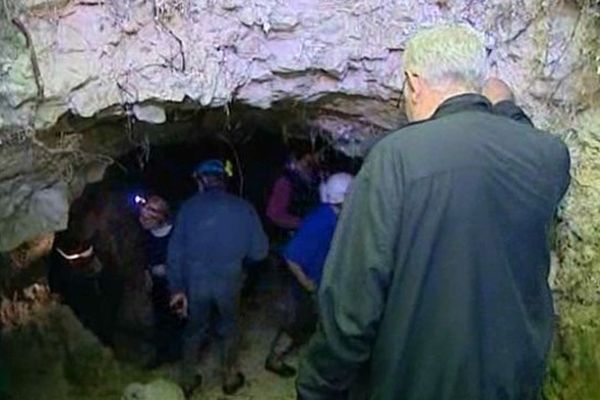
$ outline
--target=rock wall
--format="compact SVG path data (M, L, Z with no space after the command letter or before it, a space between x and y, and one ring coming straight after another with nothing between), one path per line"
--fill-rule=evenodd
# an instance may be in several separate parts
M57 122L64 113L95 118L127 114L138 120L161 122L166 118L162 105L175 103L189 107L224 107L234 102L262 108L278 107L312 107L314 123L338 137L364 137L400 126L405 121L400 110L402 53L405 40L418 28L436 23L461 21L472 25L485 33L492 67L514 86L520 100L540 124L549 119L548 105L561 111L562 106L575 104L579 95L571 90L572 71L580 67L580 47L572 40L580 19L578 8L568 2L534 0L473 2L469 0L372 0L368 1L322 0L196 0L10 1L10 15L0 30L2 77L0 84L0 150L3 162L14 167L0 170L0 231L0 250L11 248L39 233L64 228L68 200L88 178L81 171L97 170L107 160L94 154L103 150L82 151L80 134ZM61 139L51 149L35 136L51 126ZM126 144L126 136L117 139Z
M25 400L45 399L50 400L86 400L119 399L124 387L132 381L151 378L151 374L117 363L110 350L102 346L94 336L82 326L69 308L55 303L40 307L30 312L26 320L21 320L18 326L4 327L1 335L2 367L7 369L0 372L8 374L7 393L0 392L6 398ZM139 398L160 399L156 397L141 397ZM161 385L154 389L160 393ZM170 397L176 400L180 397Z

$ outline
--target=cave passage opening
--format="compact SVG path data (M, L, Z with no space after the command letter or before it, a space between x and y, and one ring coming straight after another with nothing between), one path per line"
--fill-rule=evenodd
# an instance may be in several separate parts
M146 233L138 222L139 208L133 200L136 195L145 196L158 195L167 200L175 215L183 202L198 190L190 174L199 162L214 157L233 164L233 175L229 179L228 191L250 201L266 226L265 209L274 182L284 169L290 154L290 146L300 143L318 153L323 176L336 172L358 173L363 158L347 155L333 140L329 132L315 128L304 115L283 110L262 110L241 106L232 106L228 113L221 110L183 110L173 106L167 113L167 120L161 124L152 124L121 115L97 117L92 120L68 115L63 116L55 128L38 135L49 146L56 146L66 136L80 134L83 149L91 153L105 151L114 161L105 169L100 180L88 183L75 195L70 205L68 229L56 233L52 252L40 262L48 265L57 260L64 262L57 249L67 253L81 253L93 246L94 256L84 280L67 278L66 286L77 287L75 297L86 298L77 305L68 304L84 327L112 349L120 362L144 367L151 364L156 355L152 337L154 325L151 296L145 285L147 262ZM268 390L279 390L276 398L294 390L289 384L273 384L278 378L259 368L249 366L264 362L270 339L275 330L274 305L285 290L290 278L286 269L270 257L260 268L248 272L260 271L249 278L242 294L242 329L244 333L242 364L250 379L265 382L268 388L258 385L255 389L260 397ZM47 269L41 268L43 276L27 277L37 282L48 280ZM89 295L96 290L106 291L101 295ZM210 379L206 391L211 392ZM26 376L18 381L29 382Z
M231 165L232 176L227 179L228 190L253 204L264 224L267 202L275 180L281 175L295 148L315 153L319 161L318 174L321 180L334 172L345 172L355 175L362 165L361 140L346 134L340 137L311 123L314 113L282 106L266 110L235 104L223 110L210 110L187 109L172 104L165 107L166 121L161 124L154 124L119 115L92 120L66 115L54 129L41 135L49 143L65 135L64 128L82 133L83 148L93 152L104 149L110 155L115 155L99 181L87 184L71 203L69 228L92 209L102 207L98 203L109 194L112 198L118 193L126 198L121 200L123 206L131 212L136 213L134 201L136 195L145 197L156 195L166 199L175 214L182 203L198 190L192 175L193 168L203 161L216 158Z

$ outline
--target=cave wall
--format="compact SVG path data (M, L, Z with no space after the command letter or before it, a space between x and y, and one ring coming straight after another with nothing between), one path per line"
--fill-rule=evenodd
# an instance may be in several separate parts
M310 106L313 122L335 136L361 139L404 124L400 109L403 42L418 28L435 23L461 21L484 31L492 68L513 85L520 101L540 125L561 117L566 108L578 105L581 94L573 90L573 81L580 76L571 72L582 68L582 47L577 33L582 21L580 8L575 2L535 0L493 1L450 0L381 0L359 1L335 0L252 0L107 0L103 1L55 0L9 0L4 8L0 57L2 76L0 83L0 151L3 161L14 167L0 170L0 250L9 249L41 232L65 228L67 201L110 160L97 154L116 155L103 148L82 151L82 133L56 123L67 112L81 117L102 118L128 114L136 119L157 123L165 122L164 103L180 104L187 107L223 108L226 113L233 102L266 109L283 103L299 112ZM39 132L52 127L65 132L51 148L39 138ZM126 144L125 134L110 139Z

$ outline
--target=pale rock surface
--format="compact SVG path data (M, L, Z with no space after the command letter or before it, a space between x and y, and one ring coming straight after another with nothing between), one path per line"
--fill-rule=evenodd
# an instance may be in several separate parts
M0 250L7 250L44 231L64 228L67 201L87 179L78 172L94 161L92 154L79 152L77 145L65 153L34 145L41 155L30 162L22 162L34 138L31 132L19 146L5 144L10 132L22 130L40 132L55 125L66 112L85 118L124 115L128 106L138 119L160 123L166 119L160 103L202 107L227 107L232 101L264 109L272 107L306 108L312 125L331 135L340 148L353 153L366 150L360 141L405 124L401 109L402 53L405 40L419 28L441 22L465 22L484 32L493 68L515 88L517 98L542 126L552 118L561 118L563 107L577 103L577 93L572 89L570 72L577 67L579 48L570 40L578 20L577 12L557 1L523 0L474 2L467 0L440 1L426 0L153 0L57 1L27 0L28 9L16 16L25 29L6 26L0 54L0 150L6 157L1 162L19 166L10 173L0 172L0 201L4 206L0 220ZM52 206L40 206L36 192L46 190L51 182ZM107 139L122 145L110 147L128 150L126 134Z
M133 112L135 116L138 120L152 123L159 124L166 122L166 115L165 110L161 107L156 105L148 104L137 104L133 106Z
M176 384L166 380L160 379L144 385L143 384L135 383L130 385L126 388L122 397L122 400L184 400L185 398L181 388Z
M460 21L469 23L485 33L490 52L490 59L504 77L516 86L519 97L530 103L554 87L547 81L562 76L576 60L564 45L578 17L573 11L559 10L542 22L553 25L548 44L549 57L557 59L543 83L539 84L527 62L536 55L532 20L540 10L540 2L535 0L478 2L460 1L445 2L394 0L349 1L343 0L263 1L157 1L157 10L148 2L128 0L119 2L70 2L67 6L43 13L39 12L20 17L32 38L44 88L44 103L53 102L51 117L39 119L38 128L50 127L67 110L87 118L114 104L145 102L150 100L179 102L188 97L203 106L216 107L235 101L266 109L279 101L286 100L311 103L328 95L362 96L361 102L353 98L332 98L331 105L345 113L359 117L386 129L397 126L398 114L393 104L400 94L402 82L401 66L404 41L418 28L440 22ZM31 74L21 53L12 63L11 87L2 90L15 99L7 103L13 107L32 95ZM14 113L32 113L27 108ZM570 93L562 93L568 101Z

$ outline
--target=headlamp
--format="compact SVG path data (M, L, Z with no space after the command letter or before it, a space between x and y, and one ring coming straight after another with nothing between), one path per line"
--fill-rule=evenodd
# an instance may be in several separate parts
M233 164L230 160L226 160L225 165L225 172L226 176L230 178L233 177Z
M135 204L141 206L146 204L147 202L146 198L143 197L139 195L136 195L134 198L134 200Z
M68 254L59 248L57 247L56 249L59 254L65 259L69 261L73 261L84 258L88 258L92 256L94 254L94 250L93 246L90 246L90 247L83 251L79 253L72 254Z

